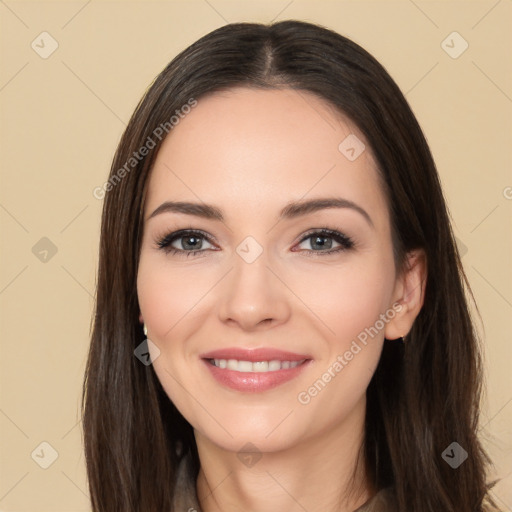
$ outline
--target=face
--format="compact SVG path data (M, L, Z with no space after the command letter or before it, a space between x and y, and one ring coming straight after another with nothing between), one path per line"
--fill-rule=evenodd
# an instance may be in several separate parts
M345 423L365 405L365 391L378 362L386 330L397 313L397 277L394 264L388 208L369 146L357 129L322 100L309 93L286 90L255 90L239 88L201 98L195 108L174 128L161 147L150 175L144 214L145 219L137 286L141 316L148 329L148 337L161 352L152 365L169 398L197 431L220 447L237 452L249 440L263 452L283 449L325 434ZM305 203L322 199L338 203L317 202L301 208ZM195 203L187 208L169 203Z

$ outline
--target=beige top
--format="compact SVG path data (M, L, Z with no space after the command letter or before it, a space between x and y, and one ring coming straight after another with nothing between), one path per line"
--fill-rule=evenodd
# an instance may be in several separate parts
M196 490L195 483L191 477L192 473L190 463L190 456L186 456L180 462L177 473L176 486L176 491L173 502L172 512L202 512L198 500ZM353 512L394 512L397 508L394 496L390 489L383 489L363 505Z

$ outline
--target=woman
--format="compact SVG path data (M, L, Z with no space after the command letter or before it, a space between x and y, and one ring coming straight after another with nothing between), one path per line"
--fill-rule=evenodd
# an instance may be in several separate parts
M458 255L435 165L420 128L398 87L375 59L353 42L322 27L294 20L269 25L232 23L210 33L179 54L156 79L139 104L121 140L106 184L102 224L96 310L83 397L84 442L92 502L94 511L271 511L482 511L488 500L485 472L486 457L476 436L481 373L478 345L463 289L468 286Z

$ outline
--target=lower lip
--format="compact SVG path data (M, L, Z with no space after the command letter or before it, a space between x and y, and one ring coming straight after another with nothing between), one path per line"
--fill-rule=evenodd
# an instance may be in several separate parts
M203 361L212 375L218 382L227 387L238 391L247 392L262 392L276 387L297 377L312 360L307 360L303 363L293 368L279 370L267 372L242 372L226 369L222 369L210 363L209 360L203 359Z

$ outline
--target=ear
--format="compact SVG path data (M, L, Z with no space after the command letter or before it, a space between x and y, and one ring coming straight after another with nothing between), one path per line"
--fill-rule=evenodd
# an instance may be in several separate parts
M393 304L398 304L393 308L397 314L386 324L385 333L385 338L392 340L405 336L410 330L423 305L425 294L427 270L427 264L425 252L421 249L408 253L404 270L397 278L393 295Z
M139 320L141 324L145 324L144 323L143 317L141 312L139 315Z

